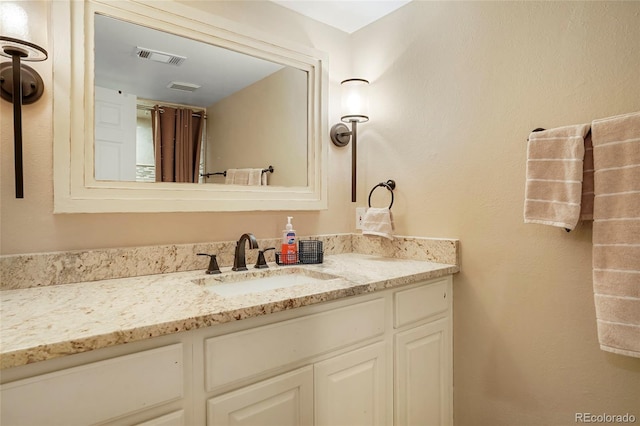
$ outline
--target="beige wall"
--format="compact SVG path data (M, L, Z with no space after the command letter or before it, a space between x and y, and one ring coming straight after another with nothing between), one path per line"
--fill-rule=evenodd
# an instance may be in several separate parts
M25 182L25 199L17 200L14 195L12 106L8 102L0 101L1 156L0 241L0 254L9 254L78 249L102 248L177 243L235 240L244 232L252 232L259 238L279 237L286 222L286 216L294 216L294 224L299 235L323 233L350 232L354 227L353 214L341 214L351 210L350 187L341 183L350 179L350 158L348 150L330 147L328 151L329 173L329 210L318 212L282 212L121 214L53 214L52 95L52 60L29 64L39 71L45 81L45 92L41 100L32 105L24 106L23 123ZM270 2L197 2L184 2L206 9L224 18L266 33L277 39L314 48L329 53L329 110L330 122L339 120L339 83L348 73L349 62L346 53L349 35L333 28L302 17ZM41 39L51 58L55 52L46 33L52 27L47 21L49 1L20 1L28 10L34 30L41 33ZM330 143L327 130L325 143Z
M307 73L292 67L286 67L219 101L207 108L207 123L206 167L208 172L223 171L230 168L265 168L272 164L275 172L268 175L268 184L276 186L307 186L307 95ZM215 177L207 182L224 182L224 177Z
M432 2L414 1L390 16L354 34L352 41L354 74L371 79L371 121L360 126L360 166L368 186L393 177L397 182L394 216L400 234L461 238L462 272L454 278L454 408L456 425L574 425L574 412L634 414L640 422L640 361L598 350L591 280L591 226L587 223L569 234L558 228L523 224L523 211L526 139L531 129L588 122L593 119L640 110L640 2Z
M462 272L454 278L455 364L455 421L457 425L533 425L574 424L574 412L613 413L634 412L639 419L640 361L603 352L597 346L590 273L591 229L587 224L569 234L559 229L522 223L526 138L531 128L572 124L640 109L640 49L640 3L547 2L423 2L415 0L392 15L360 31L351 37L281 10L267 2L205 2L215 13L270 33L326 51L330 56L330 125L339 120L338 82L345 77L360 76L372 79L371 121L359 127L359 205L364 205L370 186L392 177L399 183L393 209L399 234L459 237L462 249ZM25 200L13 199L11 108L7 102L0 102L2 138L1 227L2 254L83 248L109 247L235 239L243 231L254 231L259 238L278 236L287 213L52 215L52 124L51 61L32 65L41 72L47 85L43 100L25 108ZM329 211L293 214L298 233L343 232L353 229L350 190L349 150L330 146ZM384 192L379 191L374 202L385 203ZM353 59L346 55L351 40Z

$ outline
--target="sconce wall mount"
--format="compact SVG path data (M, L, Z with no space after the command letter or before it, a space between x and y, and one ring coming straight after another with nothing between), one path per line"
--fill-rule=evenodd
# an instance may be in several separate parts
M48 57L47 51L38 45L12 37L0 36L0 55L11 58L13 62L0 64L0 95L3 99L13 103L14 133L15 183L16 198L24 198L23 178L22 143L22 104L29 104L39 100L44 90L44 84L39 74L32 68L21 64L21 60L30 61L45 61Z
M342 147L348 145L351 139L352 134L349 128L345 124L341 123L338 123L331 127L330 133L330 137L335 146Z
M20 75L22 99L22 104L27 105L36 102L42 95L44 91L44 83L37 71L27 65L21 64L20 69ZM9 102L13 102L13 67L12 63L6 62L0 64L0 97Z

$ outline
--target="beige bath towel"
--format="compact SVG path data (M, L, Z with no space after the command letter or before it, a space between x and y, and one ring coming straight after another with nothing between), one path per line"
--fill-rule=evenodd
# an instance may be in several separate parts
M267 185L266 177L266 173L262 173L262 169L252 168L245 168L243 169L229 169L226 171L225 184L244 185L251 185L256 186Z
M524 219L525 223L536 223L560 227L570 230L574 229L580 218L583 172L583 162L585 151L585 137L590 129L590 124L583 124L530 133L527 154L527 162L525 196Z
M595 195L593 235L593 279L598 335L601 349L629 356L640 357L640 112L593 121L592 126Z
M388 239L393 239L393 225L391 213L389 208L371 208L370 206L367 210L363 218L362 227L362 231L363 235L375 235L384 237Z

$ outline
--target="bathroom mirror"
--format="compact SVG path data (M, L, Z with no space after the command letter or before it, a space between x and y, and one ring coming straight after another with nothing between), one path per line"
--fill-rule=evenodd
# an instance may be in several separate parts
M53 42L56 47L54 61L54 210L58 213L91 212L243 211L256 210L314 210L326 208L326 145L323 141L321 129L326 128L326 56L314 49L279 40L233 22L172 2L86 0L82 1L57 1L52 3ZM101 146L96 133L101 115L102 90L134 96L139 116L154 105L185 106L202 109L205 115L201 173L221 173L230 168L273 168L266 186L229 185L220 174L198 179L199 183L145 181L136 177L123 178L101 173L99 163L121 168L120 161ZM181 73L199 54L202 61L218 60L198 65L200 73ZM149 64L157 67L146 73L155 77L135 81L132 77ZM122 115L107 110L107 117L118 122ZM230 69L233 63L241 63L240 68ZM179 91L166 86L179 86ZM158 89L151 90L148 82Z
M162 106L191 109L204 120L199 150L195 153L200 170L191 174L193 183L225 183L224 172L228 169L273 167L275 172L266 172L265 180L272 186L307 186L307 99L308 73L303 70L232 50L100 14L94 14L95 114L94 128L95 176L97 180L151 181L163 180L155 171L154 138L151 118L156 104L163 111ZM111 123L101 126L100 113L113 114L113 108L130 115L131 128L114 133ZM132 149L118 149L115 156L113 145Z

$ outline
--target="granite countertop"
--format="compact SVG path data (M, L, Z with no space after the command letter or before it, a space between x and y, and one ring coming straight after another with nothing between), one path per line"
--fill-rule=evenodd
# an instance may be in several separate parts
M390 258L372 255L348 253L325 256L323 265L296 265L313 275L313 271L336 275L334 279L230 297L223 297L209 290L200 283L204 277L239 277L243 274L265 274L264 270L256 270L249 266L248 272L233 272L228 268L222 268L222 275L208 276L201 270L11 290L0 291L1 343L1 369L9 368L77 353L252 317L341 298L409 284L458 272L459 266L425 261ZM270 264L270 270L285 269L293 267Z

